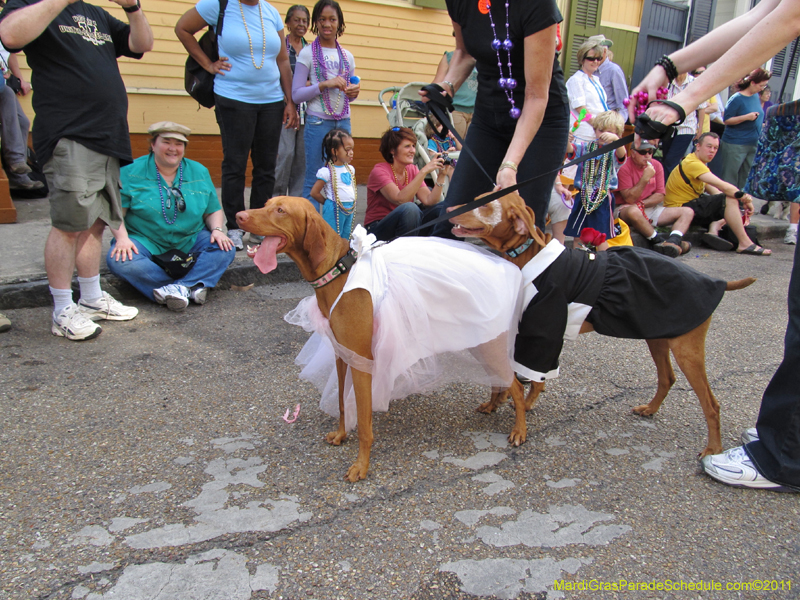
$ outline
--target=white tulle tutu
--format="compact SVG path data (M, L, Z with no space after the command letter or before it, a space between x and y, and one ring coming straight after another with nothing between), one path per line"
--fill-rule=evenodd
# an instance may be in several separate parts
M301 326L313 334L295 361L303 367L300 377L314 384L322 392L321 409L332 416L339 417L338 386L335 359L337 354L352 367L372 374L373 411L386 411L391 400L430 391L454 381L506 386L513 376L511 361L519 311L521 273L515 265L469 243L433 238L401 238L387 244L374 244L374 237L358 226L350 244L359 255L342 293L362 287L371 293L374 309L373 360L356 355L336 342L327 320L319 310L315 296L304 298L285 318L287 322ZM348 431L356 425L356 405L349 368L345 392L345 424Z

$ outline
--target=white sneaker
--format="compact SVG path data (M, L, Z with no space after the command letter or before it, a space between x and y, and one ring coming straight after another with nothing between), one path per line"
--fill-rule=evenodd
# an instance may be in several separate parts
M784 244L797 245L797 230L787 229L784 239Z
M741 438L742 444L745 445L751 442L759 440L759 435L757 430L754 426L753 428L749 428L742 433Z
M170 310L178 312L182 311L189 305L189 296L190 292L188 288L184 286L176 284L170 284L153 290L154 297L157 303L162 304L166 304Z
M243 237L244 231L240 229L231 229L233 230L228 230L227 234L233 243L234 247L238 250L242 250L244 248L243 241Z
M189 299L200 306L206 302L207 296L208 288L201 286L191 290L189 295Z
M76 341L80 341L92 339L96 337L102 332L102 328L84 315L79 309L77 305L73 304L53 317L51 331L55 336L65 337L70 340Z
M739 446L717 455L709 455L702 458L701 463L706 473L713 478L723 483L737 487L745 487L784 492L794 492L792 489L768 480L756 469L743 447Z
M86 317L94 321L102 319L106 320L121 321L126 321L135 318L138 314L138 309L134 307L126 306L119 302L106 292L103 292L102 297L91 302L81 299L78 304L78 310Z

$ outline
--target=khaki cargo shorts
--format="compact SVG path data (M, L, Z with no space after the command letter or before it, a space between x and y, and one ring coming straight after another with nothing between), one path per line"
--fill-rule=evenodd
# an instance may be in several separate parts
M119 160L91 150L75 141L63 138L58 141L51 158L42 166L50 192L49 199L52 226L62 231L71 232L87 231L99 219L114 229L118 229L122 221L119 184Z

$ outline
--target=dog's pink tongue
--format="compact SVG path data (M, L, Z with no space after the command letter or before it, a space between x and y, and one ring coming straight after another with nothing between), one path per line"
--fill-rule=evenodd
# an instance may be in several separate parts
M254 262L259 269L265 274L270 272L277 267L277 247L281 241L281 237L265 237L258 249L254 258Z

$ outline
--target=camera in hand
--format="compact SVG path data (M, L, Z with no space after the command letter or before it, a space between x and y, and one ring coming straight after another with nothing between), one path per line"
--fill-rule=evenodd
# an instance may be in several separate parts
M448 153L445 152L441 154L441 157L445 166L453 165L454 161L455 160L451 158Z

